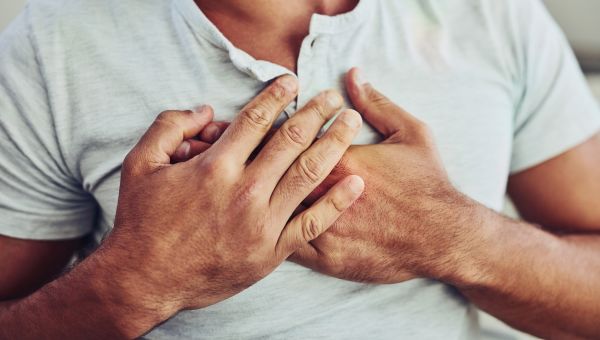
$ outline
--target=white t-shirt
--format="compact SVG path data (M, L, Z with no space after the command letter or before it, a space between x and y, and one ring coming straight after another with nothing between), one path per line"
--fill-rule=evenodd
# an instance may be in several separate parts
M232 45L189 0L34 0L0 37L0 234L29 239L66 239L93 233L99 240L113 225L122 160L159 112L168 109L188 109L204 103L214 105L218 120L229 120L273 78L289 71L270 62L258 61ZM508 174L539 164L585 141L600 129L600 113L564 37L538 0L464 0L422 1L362 0L352 12L333 17L314 15L297 64L300 87L299 101L282 115L283 119L323 89L336 88L343 92L342 76L351 66L359 66L374 85L431 127L451 181L460 191L494 210L501 210ZM360 284L327 277L292 263L284 263L278 270L237 296L205 309L182 312L146 336L152 338L397 339L401 338L452 339L476 337L477 326L468 302L451 287L435 281L421 279L393 285ZM355 142L375 143L377 134L366 125Z

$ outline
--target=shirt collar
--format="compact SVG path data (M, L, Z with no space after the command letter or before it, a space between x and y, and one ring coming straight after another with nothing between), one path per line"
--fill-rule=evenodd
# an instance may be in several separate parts
M184 18L193 31L208 40L217 47L227 52L230 59L236 68L245 73L255 78L265 82L284 74L292 74L291 71L281 66L265 61L257 60L245 52L235 47L204 14L198 7L193 0L172 0L175 8ZM313 14L310 24L309 35L313 36L337 34L349 31L358 27L370 17L376 0L360 0L358 4L352 11L334 16L329 16L317 14Z

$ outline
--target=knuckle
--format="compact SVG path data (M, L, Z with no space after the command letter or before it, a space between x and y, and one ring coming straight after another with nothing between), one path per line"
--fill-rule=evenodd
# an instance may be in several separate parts
M370 99L373 104L377 107L385 107L390 104L390 103L387 98L377 93L372 92Z
M312 115L316 116L320 121L324 121L325 122L329 120L333 112L332 110L328 110L325 105L321 102L319 101L315 101L308 107L307 108L308 112Z
M379 107L388 105L390 103L387 97L386 97L377 91L371 86L367 86L367 96L370 102Z
M381 113L396 113L397 107L395 104L385 97L381 95L377 95L374 99L371 99L370 103L372 109L380 112Z
M209 175L217 176L223 179L228 179L233 177L235 171L233 165L224 158L222 157L218 157L214 158L205 158L201 163L201 167L204 174Z
M350 130L344 129L331 129L330 136L330 140L337 145L341 147L345 147L350 145L351 141L348 132Z
M124 174L131 175L135 175L137 172L138 167L137 166L137 158L134 152L130 152L125 158L122 164L122 173Z
M405 141L406 137L404 133L404 131L397 131L390 136L388 137L388 141L392 143L402 143Z
M310 184L315 184L320 182L323 177L323 166L318 161L311 157L303 156L298 161L297 165L298 171L304 180L306 182Z
M140 176L145 174L148 169L146 161L147 157L144 152L144 150L141 150L137 145L124 159L121 165L121 172L122 176Z
M302 236L304 240L308 242L313 240L317 238L321 233L323 227L322 223L314 214L307 212L302 216L301 223Z
M307 138L301 128L296 125L290 124L284 124L280 130L283 135L287 141L294 145L305 146L308 142Z
M417 138L422 141L427 143L432 142L433 139L431 130L429 126L421 121L417 120L416 120L414 124L414 126L413 130Z
M241 117L247 121L250 125L262 131L266 131L270 125L270 121L267 108L262 105L256 105L258 106L251 107L244 109L241 113Z
M221 167L219 163L215 161L207 161L209 160L202 162L202 169L204 174L210 175L214 174L218 174Z
M180 122L183 118L191 113L191 111L165 111L160 113L154 123L158 125L163 125L167 127L174 128L180 128L181 125Z
M162 112L158 115L156 120L159 121L172 121L176 119L179 115L179 112L171 110L167 110Z
M328 120L338 109L342 107L344 100L340 93L336 90L331 89L324 91L311 102L311 106L314 110L314 113L318 115L325 120Z
M268 93L274 101L281 101L285 99L287 95L288 91L287 90L283 85L278 82L276 82L269 88Z

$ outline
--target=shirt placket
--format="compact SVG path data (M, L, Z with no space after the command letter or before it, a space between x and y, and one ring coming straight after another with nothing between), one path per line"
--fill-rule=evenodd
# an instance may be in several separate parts
M299 84L299 91L296 110L297 109L305 105L311 98L309 98L312 92L311 90L314 85L314 73L315 67L318 67L318 63L316 50L317 40L319 39L319 35L311 33L302 42L297 64L297 73Z

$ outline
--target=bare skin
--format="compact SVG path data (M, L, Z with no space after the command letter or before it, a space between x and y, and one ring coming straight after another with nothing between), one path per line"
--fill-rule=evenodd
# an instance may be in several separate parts
M600 214L597 208L600 204L600 137L596 137L539 166L510 177L509 193L529 223L509 220L480 206L456 192L448 182L436 156L435 145L423 124L364 84L353 83L350 75L348 87L355 106L389 139L386 144L353 148L346 154L343 165L334 172L332 180L346 173L366 173L367 193L330 231L294 255L294 260L333 276L369 282L399 282L415 277L431 277L455 285L476 304L518 328L547 338L599 338L597 323L600 315L597 305L600 282ZM213 2L197 0L199 6L215 4L213 9L205 7L207 14L231 41L257 58L274 62L294 70L299 40L308 29L307 14L315 11L313 5L295 8L294 12L279 11L291 3L281 0L255 2L231 1ZM365 164L381 164L380 170L389 170L389 157L399 157L410 164L421 164L426 168L429 179L440 185L432 188L418 173L408 171L410 178L395 178L386 173L365 172ZM223 130L226 124L210 124L201 134L205 142L214 142L220 135L214 130ZM271 34L249 44L242 34L245 29L257 34L266 29L258 24L266 24ZM389 203L397 208L382 210L376 195L400 198ZM378 216L378 231L365 232L364 228L373 224L364 222L364 217ZM351 255L338 245L344 241L348 249L364 248L360 258ZM382 112L396 114L398 120L375 123ZM340 7L352 8L351 1L315 1L310 4L345 4ZM261 13L281 12L281 21L273 22ZM561 233L560 237L540 229L536 224ZM359 244L349 244L344 235L353 235ZM408 130L413 137L397 136L397 131ZM287 20L300 20L298 25L284 25ZM326 256L315 256L314 248L318 247ZM322 188L314 193L312 201L324 192ZM262 55L262 51L281 51L272 55ZM357 213L372 208L367 216ZM369 93L364 100L361 89ZM431 217L432 207L437 213ZM391 242L400 238L403 242ZM417 255L410 250L418 249ZM405 168L392 171L411 170Z
M302 245L323 233L362 193L365 184L359 176L347 176L309 209L293 217L294 210L330 172L344 154L362 125L360 115L352 110L343 111L328 132L313 145L314 139L322 126L341 109L342 97L333 91L321 94L279 129L252 161L248 159L262 141L278 115L297 94L297 82L292 76L284 76L273 83L241 112L218 142L186 161L172 162L185 140L199 134L213 118L213 112L208 106L198 111L169 111L161 113L123 163L119 200L114 229L98 250L71 271L25 298L0 306L0 338L38 339L79 338L83 339L136 338L182 310L202 308L219 302L242 291L267 275ZM11 289L1 291L3 299L10 298Z
M0 261L0 280L0 301L10 298L15 299L28 295L38 289L49 280L57 276L67 264L76 250L81 246L80 240L42 241L38 241L22 240L0 236L0 259L5 259Z

